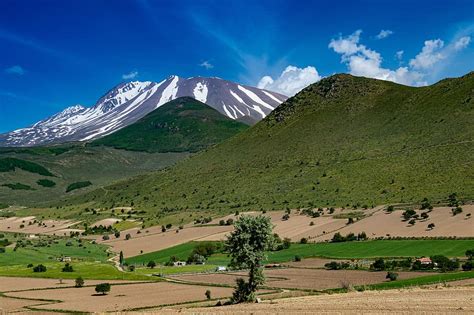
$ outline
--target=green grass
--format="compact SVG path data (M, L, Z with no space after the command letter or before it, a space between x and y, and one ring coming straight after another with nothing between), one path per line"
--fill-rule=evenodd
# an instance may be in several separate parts
M37 182L38 185L49 188L56 186L56 183L54 181L47 179L39 179Z
M43 263L47 268L47 272L36 273L32 271L32 268L28 268L24 265L0 266L0 276L7 276L30 277L39 278L74 279L80 276L86 279L115 280L125 279L126 280L153 280L153 278L144 275L127 272L120 272L111 264L91 262L73 262L70 264L73 266L74 272L62 272L62 268L64 267L64 263L55 262Z
M0 186L11 188L9 189L16 190L35 190L31 186L20 183L9 183L7 184L3 184Z
M71 192L71 191L87 187L92 185L93 184L89 181L84 181L80 182L76 182L71 184L67 186L66 191L67 192Z
M415 257L437 255L444 255L450 257L463 257L467 249L474 249L474 240L376 240L372 241L335 243L326 243L292 244L290 248L278 251L268 252L268 256L267 263L279 263L292 261L296 255L303 258L316 257L323 257L339 259L353 259L387 257ZM146 265L151 260L161 264L165 263L169 260L171 256L175 256L180 260L186 260L198 242L190 242L166 249L133 257L127 258L126 262L130 264ZM208 264L217 265L227 265L230 260L226 254L213 254L207 261Z
M165 275L185 273L193 273L208 272L215 271L217 265L207 264L203 265L189 265L177 267L178 266L161 266L163 267L158 266L152 269L148 268L136 268L133 273L142 275L161 274Z
M126 221L121 221L114 224L113 223L113 228L117 229L117 230L121 231L141 226L141 223L142 222L125 220Z
M460 199L472 199L474 195L474 129L472 123L474 119L474 72L462 78L444 80L432 86L416 88L398 85L390 82L345 75L332 76L308 87L277 108L264 120L224 142L180 162L171 168L117 183L106 188L108 193L98 190L70 199L67 203L82 204L90 202L99 207L115 203L125 205L131 202L138 208L165 215L184 211L195 216L205 212L219 213L250 210L359 205L375 205L397 203L419 203L425 196L434 204L447 198L452 192L456 192Z
M38 186L38 180L44 179L44 176L18 169L14 172L0 172L0 185L4 183L21 183L35 188L37 190L14 190L0 186L0 203L15 206L31 206L39 208L49 207L53 201L57 201L66 196L82 193L120 180L167 167L188 156L188 153L152 153L118 150L106 147L86 147L74 145L61 154L42 153L39 147L24 149L9 148L4 152L0 147L0 159L6 157L31 161L43 166L57 176L52 180L57 184L53 187ZM89 205L79 205L81 206L57 209L51 208L51 212L41 210L39 213L52 217L65 216L72 219L85 219L77 217L77 213ZM83 181L91 181L93 185L82 189L66 193L66 189L69 184ZM24 215L30 215L25 211L21 210Z
M474 271L469 271L467 272L445 273L425 276L413 278L381 283L379 284L363 286L364 288L374 290L391 289L395 289L407 287L433 284L474 278ZM361 286L355 287L357 288Z
M150 113L135 123L100 139L94 141L91 145L104 145L122 149L153 152L196 152L223 141L248 128L245 124L230 119L207 105L189 97L183 97L169 102Z
M7 157L8 158L0 158L0 172L9 172L13 171L17 168L31 173L35 173L44 176L55 176L51 172L44 167L36 163L20 159Z
M71 246L66 246L67 240L59 240L57 244L53 243L48 247L40 247L28 246L24 248L19 248L15 251L11 248L6 248L6 252L0 254L0 266L18 265L19 264L26 265L30 263L39 263L50 262L62 256L69 256L75 259L78 259L86 261L96 261L105 262L108 257L106 251L108 247L97 244L90 244L83 240L83 246L79 247L77 242L73 241Z

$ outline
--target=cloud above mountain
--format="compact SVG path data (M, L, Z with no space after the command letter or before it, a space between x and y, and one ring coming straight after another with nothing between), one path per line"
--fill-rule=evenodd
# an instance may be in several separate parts
M132 71L128 73L122 75L122 79L124 80L128 80L136 78L138 75L139 74L138 71Z
M262 77L258 83L258 88L265 89L280 93L289 96L293 96L307 86L318 81L322 78L315 67L309 66L305 68L299 68L291 65L286 67L280 75L275 79L270 76L266 76Z

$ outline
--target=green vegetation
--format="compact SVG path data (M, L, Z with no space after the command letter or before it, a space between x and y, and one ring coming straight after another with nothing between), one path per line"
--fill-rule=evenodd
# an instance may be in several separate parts
M69 185L68 186L66 189L66 192L71 192L71 191L87 187L93 184L89 181L83 181L81 182L76 182Z
M101 145L130 150L153 152L196 152L223 141L248 128L245 124L230 119L207 105L189 97L182 97L169 102L155 110L135 123L100 139L94 141L91 145Z
M31 173L35 173L44 176L55 176L44 167L36 163L20 159L7 157L8 158L0 158L0 172L8 172L13 171L17 168Z
M11 188L9 189L16 190L35 190L31 186L20 183L9 183L7 184L3 184L0 186Z
M62 145L60 146L54 146L48 147L50 146L36 147L0 147L0 154L9 154L13 153L18 154L41 155L47 155L54 156L62 154L68 152L73 147L69 145Z
M47 179L39 179L37 182L38 185L49 188L56 186L56 183L54 181Z
M129 230L127 229L135 228L141 226L141 222L135 221L124 220L116 223L112 225L113 229L114 229L118 231Z
M278 263L292 261L297 255L301 258L318 257L323 257L339 259L353 259L387 257L419 257L424 256L429 257L435 255L442 255L450 257L461 257L465 255L466 251L473 248L474 244L474 240L373 240L369 241L346 242L340 243L313 243L303 244L293 243L290 247L275 251L268 251L266 262L271 263ZM145 265L152 260L160 264L165 264L173 255L179 260L185 261L190 255L199 242L190 242L162 250L137 256L131 257L126 259L126 263L130 264ZM219 253L210 256L207 261L208 264L217 265L227 265L230 260L227 254Z
M111 291L111 287L109 283L101 283L96 285L95 290L98 293L100 293L104 295Z
M81 204L92 202L97 208L115 203L124 204L133 202L136 207L167 215L183 212L218 213L260 209L264 210L326 206L353 206L357 208L381 204L406 203L419 203L425 196L435 205L455 191L460 200L474 198L473 129L474 113L474 72L461 78L444 80L432 86L419 88L403 86L390 82L345 75L332 76L308 87L284 103L258 124L222 143L181 162L171 168L107 186L107 195L101 189L69 199L68 203Z

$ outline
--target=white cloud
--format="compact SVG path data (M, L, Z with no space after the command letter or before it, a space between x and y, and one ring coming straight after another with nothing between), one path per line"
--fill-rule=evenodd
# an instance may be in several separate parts
M17 75L23 75L25 74L25 70L20 66L19 65L15 65L5 69L5 73Z
M381 30L379 34L375 37L380 40L381 39L382 39L386 38L394 33L393 31L389 30Z
M370 49L360 43L361 30L357 30L353 34L344 37L340 36L336 39L332 39L329 44L329 48L333 49L337 53L341 55L341 62L346 64L351 74L361 76L391 81L402 84L418 86L427 85L427 78L433 77L433 73L448 62L450 58L454 57L455 52L467 47L470 42L470 36L461 37L447 45L440 39L429 40L425 41L421 51L410 61L408 66L394 69L390 69L382 67L383 58L378 52ZM404 54L403 49L396 53L397 58L400 62Z
M136 78L138 75L139 74L138 71L133 71L126 74L123 74L122 77L123 80L127 80Z
M398 51L397 51L395 55L397 59L397 60L401 61L403 59L404 51L402 50Z
M461 50L467 47L469 44L471 40L471 37L469 36L465 36L460 38L454 43L454 49L457 51Z
M280 93L289 96L293 96L304 88L313 83L318 81L322 78L319 74L315 67L309 66L305 68L300 68L290 65L282 72L278 78L274 79L270 76L265 76L261 78L258 84L258 88L265 89Z
M381 66L383 60L380 54L374 50L368 49L365 45L359 44L361 32L363 31L359 30L350 35L345 37L340 36L338 39L332 39L329 44L329 48L342 55L341 58L341 62L346 63L349 69L350 73L357 76L361 76L391 81L408 85L421 85L425 83L421 81L420 82L421 76L417 71L411 71L406 67L401 67L395 70L386 69Z
M202 67L203 67L208 70L214 68L214 65L212 64L208 61L205 61L200 64L198 65Z
M428 69L441 60L446 58L442 50L444 46L444 42L440 38L435 40L429 40L425 41L422 50L414 59L410 60L410 66L416 69Z

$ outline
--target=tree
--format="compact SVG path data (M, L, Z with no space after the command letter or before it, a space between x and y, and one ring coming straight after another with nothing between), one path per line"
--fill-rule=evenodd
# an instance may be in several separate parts
M427 212L423 212L422 214L421 212L421 218L423 219L427 219L429 216Z
M336 233L335 233L331 241L334 242L345 242L345 237L344 237L338 232Z
M84 286L84 282L83 278L79 276L79 277L75 279L75 286L76 288L80 288Z
M398 276L398 273L392 272L388 272L386 276L386 279L390 279L390 281L394 281L397 280Z
M462 266L463 271L471 271L474 267L474 262L472 260L468 260L470 261L465 262Z
M347 225L355 223L354 222L354 220L351 216L349 219L348 217Z
M33 272L46 272L47 270L47 269L44 265L40 264L38 265L33 268Z
M74 270L72 266L73 265L71 265L68 263L67 262L63 268L62 267L62 272L73 272Z
M409 224L413 226L414 224L415 226L416 220L415 219L411 219L409 222Z
M225 220L221 219L219 222L220 227L221 226L225 225Z
M289 238L284 238L282 244L282 248L285 249L289 249L291 245L291 239Z
M234 230L228 237L226 244L226 248L231 258L230 266L249 270L249 278L247 283L242 278L237 279L237 287L234 292L232 299L233 303L250 302L255 302L255 293L258 286L262 285L265 281L262 268L262 263L266 258L265 252L273 247L273 243L272 226L270 218L261 215L257 216L242 216L234 223Z
M95 290L98 293L100 293L104 295L111 291L111 287L109 283L101 283L96 285Z
M383 259L381 258L380 258L376 260L375 261L370 267L372 269L377 271L381 271L385 269L385 263Z
M129 233L127 234L126 234L125 238L126 240L130 240L131 239L131 235Z
M302 239L301 237L300 244L307 244L308 243L308 239L303 237Z
M115 237L118 238L120 237L120 231L116 231L114 234Z
M156 263L153 261L149 261L147 265L148 268L152 269L156 267Z
M463 209L460 207L458 206L454 208L450 211L452 211L452 215L454 216L463 212Z
M208 300L212 299L211 298L211 291L210 290L206 290L205 295Z
M435 224L434 223L430 223L429 225L428 223L428 229L433 230L435 226Z
M120 265L123 265L124 261L124 258L123 251L120 251L119 260Z
M394 206L393 205L389 205L386 210L388 212L393 212L394 210Z
M286 221L287 220L291 217L290 216L288 213L285 213L282 218L282 220Z
M471 250L467 250L465 253L466 257L468 257L469 260L473 260L474 256L474 249L469 249Z

